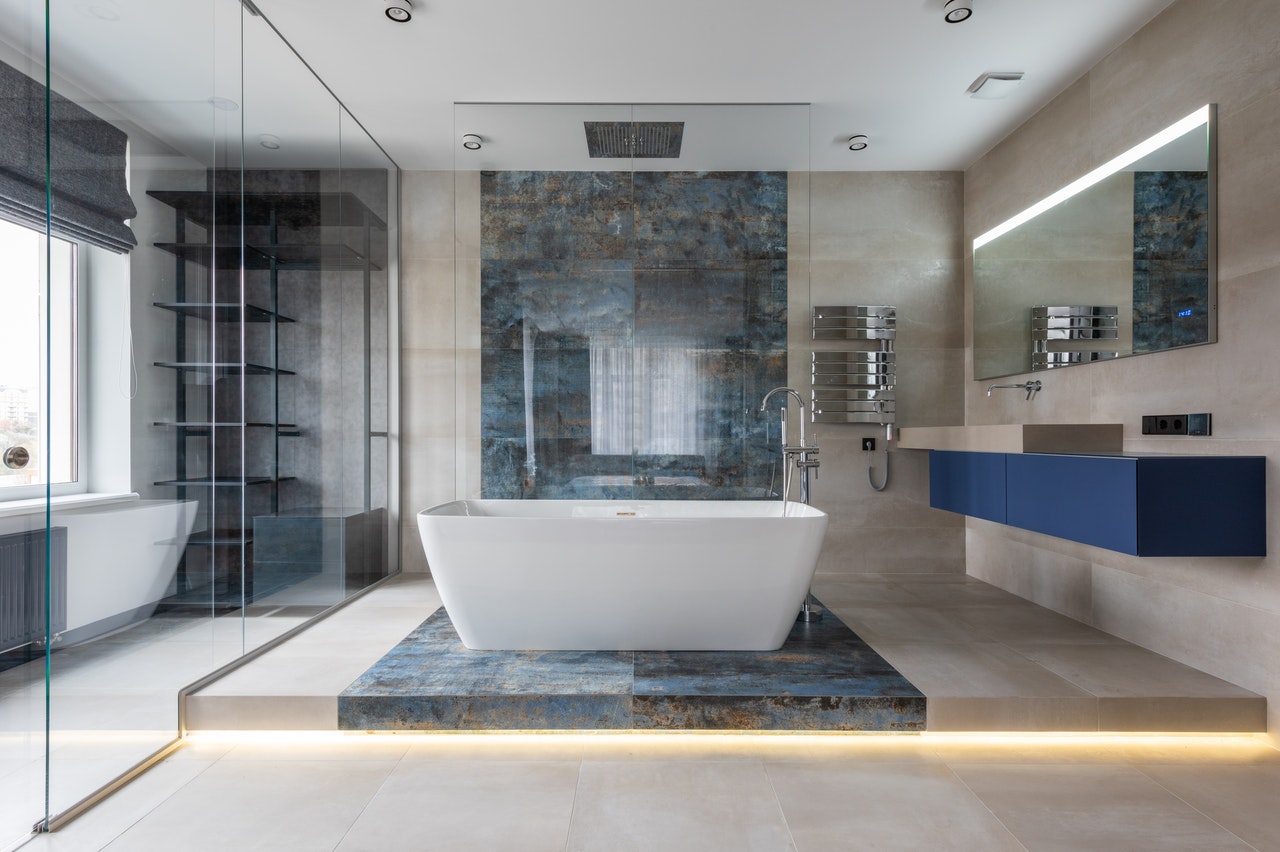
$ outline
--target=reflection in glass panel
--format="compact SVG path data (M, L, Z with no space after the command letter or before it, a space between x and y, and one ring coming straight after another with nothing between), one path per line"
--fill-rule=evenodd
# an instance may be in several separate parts
M17 537L25 558L18 576L53 614L10 642L0 635L0 716L25 736L0 739L0 846L27 832L44 813L56 815L172 741L179 731L177 691L387 574L395 564L388 465L391 259L389 211L397 194L397 170L262 18L238 0L194 0L178 4L144 0L111 8L49 5L53 110L52 169L54 235L72 239L83 299L64 280L68 261L40 270L81 336L21 345L31 363L78 368L81 393L69 402L40 401L38 415L75 438L70 411L80 408L79 487L91 496L53 505L47 530L44 501L15 502L12 488L0 489L0 579L6 576L5 539ZM45 90L41 57L46 3L29 2L23 13L0 17L0 59ZM103 221L78 222L71 183L121 191ZM75 159L86 146L115 166L91 178ZM45 127L41 118L30 127L42 171ZM51 669L46 740L45 655ZM3 254L5 276L18 270ZM6 203L14 190L0 179Z
M767 438L771 421L755 410L769 388L787 384L788 169L805 166L795 147L808 148L802 122L761 120L752 107L639 107L621 119L616 107L458 105L468 128L489 125L521 139L536 135L535 153L495 153L479 159L481 493L486 497L539 498L741 499L770 497L776 451ZM746 122L782 137L782 151L748 151L724 141ZM626 149L589 153L606 142ZM560 168L534 168L539 158ZM560 139L563 151L546 140Z

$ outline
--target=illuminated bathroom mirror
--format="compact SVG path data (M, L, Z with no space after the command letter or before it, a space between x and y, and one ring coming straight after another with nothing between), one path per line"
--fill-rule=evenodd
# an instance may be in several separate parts
M974 240L974 378L979 380L1216 342L1216 293L1213 107L1208 104Z

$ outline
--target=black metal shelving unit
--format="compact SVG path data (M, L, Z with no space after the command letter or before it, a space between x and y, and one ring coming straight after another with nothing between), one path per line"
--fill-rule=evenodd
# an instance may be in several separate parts
M190 534L178 573L178 596L192 592L192 600L206 600L209 585L229 609L253 600L252 516L262 511L273 515L288 507L284 489L297 478L282 470L280 440L302 436L306 427L281 420L281 380L298 374L280 364L280 329L296 321L280 312L281 272L363 271L367 342L370 274L378 268L370 259L371 230L387 226L353 194L344 192L249 192L209 190L150 190L148 195L174 209L174 240L153 244L175 258L174 298L152 304L174 316L174 359L154 362L154 366L174 373L172 416L153 425L174 432L173 476L153 482L157 487L174 489L176 498L200 501L197 528ZM259 304L244 297L248 274L265 275L265 287L255 288ZM242 461L252 456L265 469L246 470ZM346 236L357 233L357 248L347 244ZM251 349L258 357L252 362L245 354ZM364 388L368 399L368 368Z

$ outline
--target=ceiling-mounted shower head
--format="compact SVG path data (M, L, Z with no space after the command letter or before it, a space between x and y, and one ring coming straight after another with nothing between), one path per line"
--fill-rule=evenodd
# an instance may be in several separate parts
M593 158L679 158L681 150L684 121L653 122L639 122L625 121L617 122L585 121L584 125L589 154Z

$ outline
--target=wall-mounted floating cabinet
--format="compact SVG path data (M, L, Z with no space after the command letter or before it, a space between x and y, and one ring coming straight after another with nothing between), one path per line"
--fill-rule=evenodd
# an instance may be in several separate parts
M1265 456L1085 455L932 451L930 455L930 506L1138 556L1266 556Z

